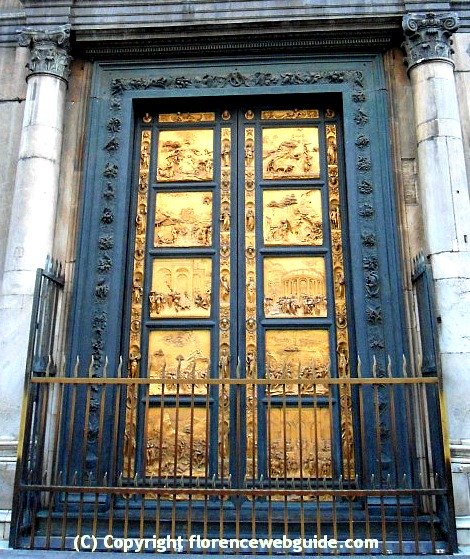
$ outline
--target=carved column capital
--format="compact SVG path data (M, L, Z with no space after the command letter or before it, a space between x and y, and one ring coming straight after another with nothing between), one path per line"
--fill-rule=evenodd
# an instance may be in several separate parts
M454 52L451 47L452 43L451 36L459 27L459 19L457 13L452 12L440 13L428 12L430 13L414 13L406 14L403 18L402 25L405 37L403 45L406 52L406 62L409 70L416 65L422 62L437 60L449 61L452 65L451 55Z
M29 75L40 74L47 74L52 75L67 81L70 73L70 63L73 58L69 55L70 47L70 25L66 25L55 28L49 29L39 29L25 28L19 31L19 46L29 47L31 54L31 58L27 66L32 73Z

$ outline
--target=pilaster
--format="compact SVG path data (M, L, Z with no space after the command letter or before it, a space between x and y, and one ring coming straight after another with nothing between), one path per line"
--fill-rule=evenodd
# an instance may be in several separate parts
M56 29L40 30L24 29L20 34L20 45L30 48L29 74L18 158L0 299L0 385L3 389L0 404L0 450L0 488L0 509L5 510L11 506L11 501L27 350L36 269L44 265L46 256L52 252L58 190L64 108L70 60L69 49L70 27L63 26Z
M454 476L456 508L458 516L470 516L470 500L468 491L461 491L462 481L460 474L469 466L463 466L462 456L469 456L468 445L463 444L470 432L470 384L467 379L470 366L470 247L470 203L455 79L451 36L458 29L458 14L450 13L411 13L403 17L404 47L407 55L408 71L412 86L418 154L420 197L422 204L426 251L433 268L441 367L449 421L449 428L452 445L452 468ZM461 452L455 449L460 445Z

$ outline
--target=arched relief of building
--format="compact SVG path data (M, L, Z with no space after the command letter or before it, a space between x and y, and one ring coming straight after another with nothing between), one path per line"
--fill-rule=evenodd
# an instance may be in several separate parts
M69 375L76 355L85 363L93 356L97 375L108 357L110 371L116 371L122 354L126 375L166 380L169 401L173 407L180 375L182 400L191 398L191 378L271 378L274 404L263 404L260 391L246 389L245 452L225 432L237 423L234 403L221 388L218 416L211 416L212 462L234 473L235 456L246 454L244 469L276 477L353 478L360 453L357 403L346 390L339 394L339 408L312 418L312 402L332 401L335 393L322 379L355 377L361 356L364 376L386 375L389 354L398 378L404 353L413 375L420 375L421 344L412 278L412 258L423 251L433 268L444 393L449 411L458 518L470 515L466 468L469 427L463 395L470 391L466 378L465 287L468 277L468 186L461 130L468 133L464 86L468 73L468 11L463 3L447 2L446 11L430 14L428 3L385 2L371 11L365 2L354 15L347 6L289 6L289 35L275 24L282 6L256 4L256 16L266 29L257 37L242 13L236 14L239 30L227 21L234 17L220 4L216 22L194 1L192 16L199 25L218 25L217 39L211 44L185 16L169 15L172 33L160 25L162 5L144 6L145 18L127 7L103 25L92 7L79 3L52 23L37 2L1 7L22 31L21 41L31 52L23 127L15 120L21 143L18 166L7 175L14 184L5 213L12 217L5 236L1 318L4 328L1 384L11 404L0 409L7 426L6 453L14 454L35 269L49 253L66 262L66 290L58 337L68 360L64 372ZM207 421L199 404L215 389L202 384L194 390L194 420L187 404L179 413L156 403L165 391L155 384L149 409L139 408L139 421L133 424L127 411L121 417L127 447L135 453L130 469L147 460L150 474L158 476L159 440L177 436L179 425L195 422L193 431L167 447L163 468L169 476L176 454L179 477L204 476ZM19 77L18 62L29 50L13 46L9 25L0 29L7 42L0 55ZM397 457L389 434L380 434L386 473L393 479ZM122 36L120 17L139 20L128 41ZM361 461L360 475L375 472L374 449ZM308 403L294 416L286 402L302 396ZM345 31L332 32L324 21L341 21ZM322 436L313 450L306 441L317 431ZM86 467L99 468L89 447ZM297 379L303 383L286 388L281 379ZM410 461L404 452L401 469L407 473ZM300 418L306 429L302 439L296 430ZM272 405L270 420L263 415L263 406ZM453 58L450 43L453 34L458 52ZM4 485L12 487L11 466ZM400 46L404 39L408 68ZM141 41L137 29L150 37ZM3 92L7 104L15 101Z

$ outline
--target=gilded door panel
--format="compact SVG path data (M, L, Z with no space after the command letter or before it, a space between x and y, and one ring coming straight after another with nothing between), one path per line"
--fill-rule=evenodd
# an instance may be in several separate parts
M267 257L263 260L264 282L264 311L266 317L327 317L327 307L325 265L324 257L319 256L310 257Z
M332 455L330 414L327 407L310 406L305 405L301 407L297 406L269 407L269 472L271 478L330 478L332 474Z
M189 247L212 246L212 192L160 192L156 194L155 229L154 246L159 247Z
M263 179L291 180L296 179L310 179L319 178L320 174L318 128L314 127L285 128L280 126L279 128L263 128L262 134L263 142Z
M322 198L320 189L308 189L286 190L263 190L263 239L265 245L282 245L286 246L305 245L321 246L323 242L322 209Z
M163 477L168 476L179 477L183 476L194 477L200 477L205 475L207 470L206 459L206 439L208 416L205 408L185 407L167 407L152 408L148 409L147 424L146 475Z
M207 379L210 375L210 330L152 330L149 335L148 370L150 378L164 379L164 384L150 384L150 395L161 394L163 390L167 395L176 393L185 394L191 393L193 389L191 385L171 383L174 381ZM207 384L195 384L194 393L204 395L207 391Z
M228 112L168 113L147 117L141 137L140 174L135 226L136 233L128 374L153 379L149 386L129 393L129 408L139 412L126 414L126 437L127 475L132 478L138 466L143 476L207 477L224 486L240 485L250 479L254 487L265 479L329 478L342 473L346 478L354 477L351 393L342 386L328 385L330 377L349 377L349 346L338 152L337 124L327 123L335 114L321 110L284 108Z
M328 330L293 330L285 329L283 330L267 330L265 336L265 362L266 378L273 380L279 380L279 383L273 382L270 389L270 395L278 394L298 394L300 389L300 394L326 394L328 390L327 385L308 383L314 379L328 378L330 370ZM282 384L283 379L288 381L299 380L299 384L292 383Z
M153 261L152 288L149 294L149 306L151 318L172 318L209 317L211 310L211 297L212 263L210 258L158 258Z
M157 181L162 182L211 181L213 177L213 163L214 145L213 130L203 129L201 130L168 130L160 132L158 139Z

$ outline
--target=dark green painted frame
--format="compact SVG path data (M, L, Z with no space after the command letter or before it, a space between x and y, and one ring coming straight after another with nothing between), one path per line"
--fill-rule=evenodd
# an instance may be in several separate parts
M334 94L341 96L345 152L344 156L347 197L343 199L349 222L347 237L351 248L349 297L354 324L351 320L357 355L361 357L363 376L370 376L374 357L378 360L377 374L385 377L388 354L393 362L393 374L400 376L402 356L405 352L402 298L394 191L391 169L386 86L381 55L370 55L322 57L302 55L276 60L267 57L256 60L180 61L163 61L159 63L95 63L90 105L85 179L83 187L83 198L71 324L70 361L79 355L82 362L88 362L93 354L98 375L106 355L109 360L109 371L115 371L119 358L126 346L125 310L129 304L125 294L128 243L133 177L133 137L135 108L140 102L151 99L162 103L178 99L191 99L195 111L198 98L243 97L250 95L315 94ZM388 430L384 428L381 434L383 473L393 473L394 453ZM369 459L360 476L367 480L377 469L375 436L366 433ZM88 444L87 469L95 469L97 452L92 435ZM396 473L397 479L408 471L412 457L402 457L402 464ZM96 428L91 412L89 420L90 434ZM381 412L385 416L388 412L385 397ZM358 361L351 358L353 372Z

